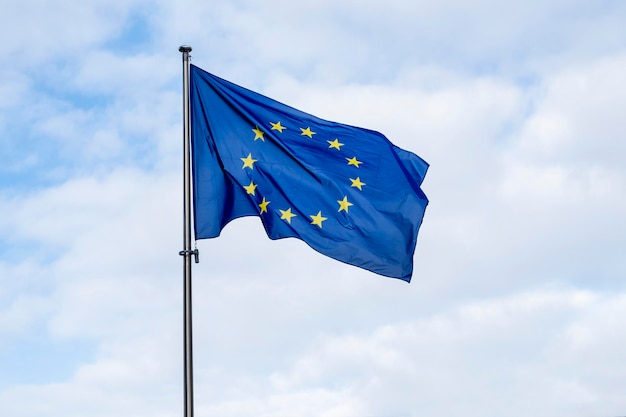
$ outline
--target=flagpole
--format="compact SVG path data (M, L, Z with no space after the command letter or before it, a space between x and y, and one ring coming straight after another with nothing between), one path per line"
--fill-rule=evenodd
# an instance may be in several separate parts
M184 371L184 417L193 417L193 355L192 332L192 304L191 257L194 256L198 263L198 250L191 250L191 180L190 157L190 129L189 94L189 52L193 49L189 46L183 45L178 49L182 53L183 67L183 143L184 162L183 166L184 174L184 250L178 253L184 257Z

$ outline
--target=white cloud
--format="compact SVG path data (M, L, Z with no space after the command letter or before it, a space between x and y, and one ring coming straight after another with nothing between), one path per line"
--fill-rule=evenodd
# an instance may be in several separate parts
M519 138L521 150L531 157L551 163L563 163L571 165L574 161L581 165L579 169L592 168L601 165L606 168L613 168L619 164L620 156L626 155L626 148L620 134L626 127L620 108L626 103L626 92L620 86L626 66L626 56L620 54L604 58L587 64L564 70L546 77L541 97L537 101L533 114L522 131Z
M567 265L584 270L588 280L604 281L605 277L617 278L625 269L619 253L623 244L624 226L619 214L626 209L626 173L617 161L626 154L620 135L624 128L624 122L617 109L626 105L626 97L616 85L620 84L621 73L625 65L621 54L547 76L540 95L534 99L533 110L517 135L512 138L512 146L503 155L503 169L499 187L510 215L525 226L520 231L525 246L536 245L555 257L545 259L546 263ZM595 266L582 266L594 258Z
M13 61L18 68L27 65L38 65L47 60L66 59L97 45L121 35L125 25L126 18L138 2L130 1L117 4L99 0L92 0L78 4L71 1L59 1L52 3L42 0L31 0L27 3L11 1L3 2L0 17L0 31L5 39L11 39L11 42L3 42L0 46L0 58L6 64L5 59L11 56L18 58Z
M181 66L176 66L177 61L175 51L170 54L164 55L162 51L160 55L135 54L128 56L121 56L110 51L96 50L81 57L79 70L77 74L73 74L69 82L77 90L109 95L132 97L162 88L170 83L173 78L179 76Z
M50 383L14 385L0 393L3 413L15 415L37 415L45 410L45 415L81 415L96 404L93 415L113 415L137 408L158 415L176 400L176 387L173 393L166 392L173 379L177 379L180 364L174 358L179 350L180 297L171 296L179 287L176 251L177 233L171 227L178 212L174 199L165 197L176 189L171 176L149 176L136 171L122 170L104 177L73 180L55 188L4 203L3 212L8 213L0 228L13 236L14 241L27 240L41 246L26 259L46 259L45 252L52 249L52 259L39 266L39 271L2 268L10 275L2 280L27 279L28 285L12 284L3 296L5 308L0 311L0 329L4 345L11 346L24 338L20 335L38 332L38 338L70 341L89 341L95 344L94 357L77 361L71 380L55 382L54 363L48 369ZM153 399L150 405L142 406L147 385L153 390L164 390L161 400ZM36 380L42 370L28 369L22 375L22 381Z
M466 415L560 415L584 415L591 412L615 415L624 405L623 400L617 400L621 386L609 386L615 376L624 370L596 367L605 363L603 357L609 356L615 365L621 359L620 336L612 332L612 343L604 343L603 329L621 325L618 311L626 306L622 295L605 295L569 290L550 291L540 290L499 299L487 300L463 305L437 315L381 327L366 337L343 336L329 339L312 347L308 354L298 359L288 371L275 373L271 381L278 390L291 391L322 385L351 386L351 398L363 405L362 413L368 415L448 415L461 412ZM584 339L596 342L585 347L578 343L573 345L569 337L586 332ZM595 371L593 379L587 379L580 363ZM601 324L608 319L612 323L607 326Z
M620 48L626 35L622 29L616 29L626 13L622 4L614 2L593 5L585 0L576 1L528 2L517 4L485 0L468 3L455 1L433 2L400 0L388 2L340 2L322 1L306 4L278 0L270 2L246 1L199 5L193 1L170 3L161 7L158 14L162 27L163 44L177 36L194 47L200 63L219 74L225 66L236 80L258 80L257 73L284 70L305 79L320 79L344 83L352 80L367 81L392 78L407 67L437 64L476 73L505 73L523 77L540 75L545 69L580 63ZM202 59L204 44L212 51L207 60Z

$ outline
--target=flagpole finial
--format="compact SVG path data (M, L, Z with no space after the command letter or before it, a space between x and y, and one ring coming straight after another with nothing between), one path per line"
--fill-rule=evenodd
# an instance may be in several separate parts
M192 51L192 47L187 45L183 45L179 47L179 51L182 53L188 52L187 53Z

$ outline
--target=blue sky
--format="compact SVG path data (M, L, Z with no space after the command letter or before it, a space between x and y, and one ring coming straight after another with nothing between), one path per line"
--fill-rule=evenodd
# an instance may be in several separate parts
M423 186L430 200L417 245L412 284L386 278L325 258L296 240L268 241L258 218L241 219L229 225L220 238L198 242L201 263L194 266L196 416L404 417L409 416L617 416L626 413L626 340L621 329L626 327L626 167L626 118L626 4L622 1L556 0L548 2L456 1L266 1L132 0L117 4L103 0L71 1L9 0L0 5L0 208L0 416L177 416L182 414L182 210L181 44L191 44L193 63L210 72L323 118L381 131L396 144L418 154L432 165Z

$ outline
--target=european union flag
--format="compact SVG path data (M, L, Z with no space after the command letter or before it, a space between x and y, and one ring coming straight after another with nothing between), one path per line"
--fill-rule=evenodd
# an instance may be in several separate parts
M395 146L383 135L374 131L323 120L221 79L192 65L190 72L190 103L194 201L194 226L196 239L217 237L225 225L235 218L246 216L259 216L270 239L294 237L302 240L315 250L334 259L383 275L410 281L417 236L428 201L420 187L429 165L416 155Z

